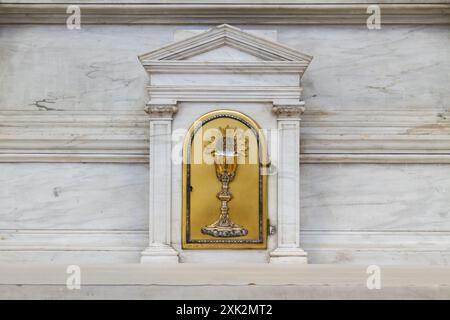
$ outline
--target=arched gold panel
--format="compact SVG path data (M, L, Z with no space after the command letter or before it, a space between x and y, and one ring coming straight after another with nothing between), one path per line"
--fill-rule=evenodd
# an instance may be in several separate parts
M206 114L197 119L188 131L185 138L183 148L182 217L182 249L265 249L267 245L267 179L266 170L268 161L267 156L267 145L261 129L257 123L242 113L230 110L217 110ZM225 161L220 165L218 160L221 152L217 147L220 139L211 138L211 132L224 132L229 129L244 136L245 145L242 146L239 161L224 167ZM212 145L216 147L212 153L208 153ZM215 155L207 159L208 155ZM227 143L223 140L223 146Z

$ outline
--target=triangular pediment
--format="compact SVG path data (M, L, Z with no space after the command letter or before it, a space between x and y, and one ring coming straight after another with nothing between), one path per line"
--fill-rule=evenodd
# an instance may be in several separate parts
M172 43L150 52L142 55L139 58L144 65L150 61L184 61L188 60L193 61L218 61L222 56L222 61L260 61L293 62L300 62L307 65L311 61L312 57L299 51L269 40L241 30L235 27L225 24L210 29L206 31L188 38Z
M195 55L185 59L185 60L190 61L215 62L242 62L261 61L265 61L259 57L238 49L231 46L225 45L196 55Z

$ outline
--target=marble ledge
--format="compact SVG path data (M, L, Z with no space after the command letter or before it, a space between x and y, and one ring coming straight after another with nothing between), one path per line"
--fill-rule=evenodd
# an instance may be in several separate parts
M119 6L109 3L91 5L87 3L81 3L80 7L83 13L83 24L90 24L197 24L217 24L225 22L236 24L288 24L292 25L309 24L366 24L368 4L345 1L335 2L324 6L320 4L301 4L295 3L273 4L269 3L259 4L222 3L192 4L177 5L172 3L140 4L135 3L129 4L123 3ZM383 13L383 24L450 24L450 8L448 3L443 2L428 4L411 1L407 3L383 3L379 4ZM67 16L66 12L67 4L50 2L30 5L31 4L10 2L0 5L0 24L21 24L25 23L44 24L61 24L66 23Z
M368 154L302 154L300 156L300 164L342 163L365 164L450 164L450 154L374 154L376 153ZM149 158L148 154L107 154L65 153L61 154L57 153L0 153L0 163L105 163L140 164L148 164Z

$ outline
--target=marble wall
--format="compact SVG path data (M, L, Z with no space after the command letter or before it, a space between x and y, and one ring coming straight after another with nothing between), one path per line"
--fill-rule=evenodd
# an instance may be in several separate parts
M62 26L2 25L0 29L0 56L2 60L0 67L0 110L45 110L45 107L58 110L109 110L113 109L140 110L146 101L145 88L147 77L137 58L137 54L142 54L172 41L175 29L199 29L208 27L190 26L83 26L81 30L69 30ZM381 30L369 30L363 26L240 26L251 30L266 29L276 30L279 42L313 55L314 59L303 79L306 106L330 109L335 108L447 108L450 97L449 84L450 52L449 26L383 26Z
M301 240L313 263L379 263L383 264L414 263L447 264L449 260L450 226L450 184L449 165L312 164L302 165L301 188ZM147 244L148 167L143 164L52 164L2 163L0 174L0 212L2 216L0 223L0 261L47 261L63 262L67 261L94 262L137 262L141 252ZM201 255L190 252L190 260L195 261L205 259ZM240 259L251 259L259 257L256 251L252 256L238 255Z
M171 42L175 29L204 28L196 26L83 26L81 30L68 30L63 26L1 25L0 33L0 262L39 261L94 263L138 262L141 250L147 245L148 201L148 167L145 163L148 152L146 118L142 110L147 98L145 88L148 78L136 56ZM394 154L447 154L450 147L450 28L446 26L383 26L381 30L368 30L362 26L272 26L241 26L252 30L267 29L276 30L279 42L313 55L313 60L303 79L304 97L307 109L302 130L302 156L368 154L379 155L378 163L310 163L302 165L301 190L301 239L312 263L448 264L450 240L450 162L397 164L387 163L383 159ZM118 153L123 156L118 164L107 163ZM95 153L101 158L83 158ZM63 163L69 160L88 163Z
M305 248L309 253L312 261L330 263L376 263L385 264L418 263L449 264L450 224L450 165L396 164L392 165L372 164L310 164L302 166L301 195L301 215L302 227L301 238Z
M148 164L115 164L37 163L0 163L0 172L0 262L26 261L31 262L62 261L99 262L139 262L140 252L148 242Z

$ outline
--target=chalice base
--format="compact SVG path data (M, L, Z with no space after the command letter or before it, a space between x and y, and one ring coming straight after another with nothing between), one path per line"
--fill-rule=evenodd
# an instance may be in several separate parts
M242 227L236 225L232 227L230 227L210 226L202 227L201 230L202 234L211 235L209 236L218 237L236 237L245 236L248 234L248 230Z

